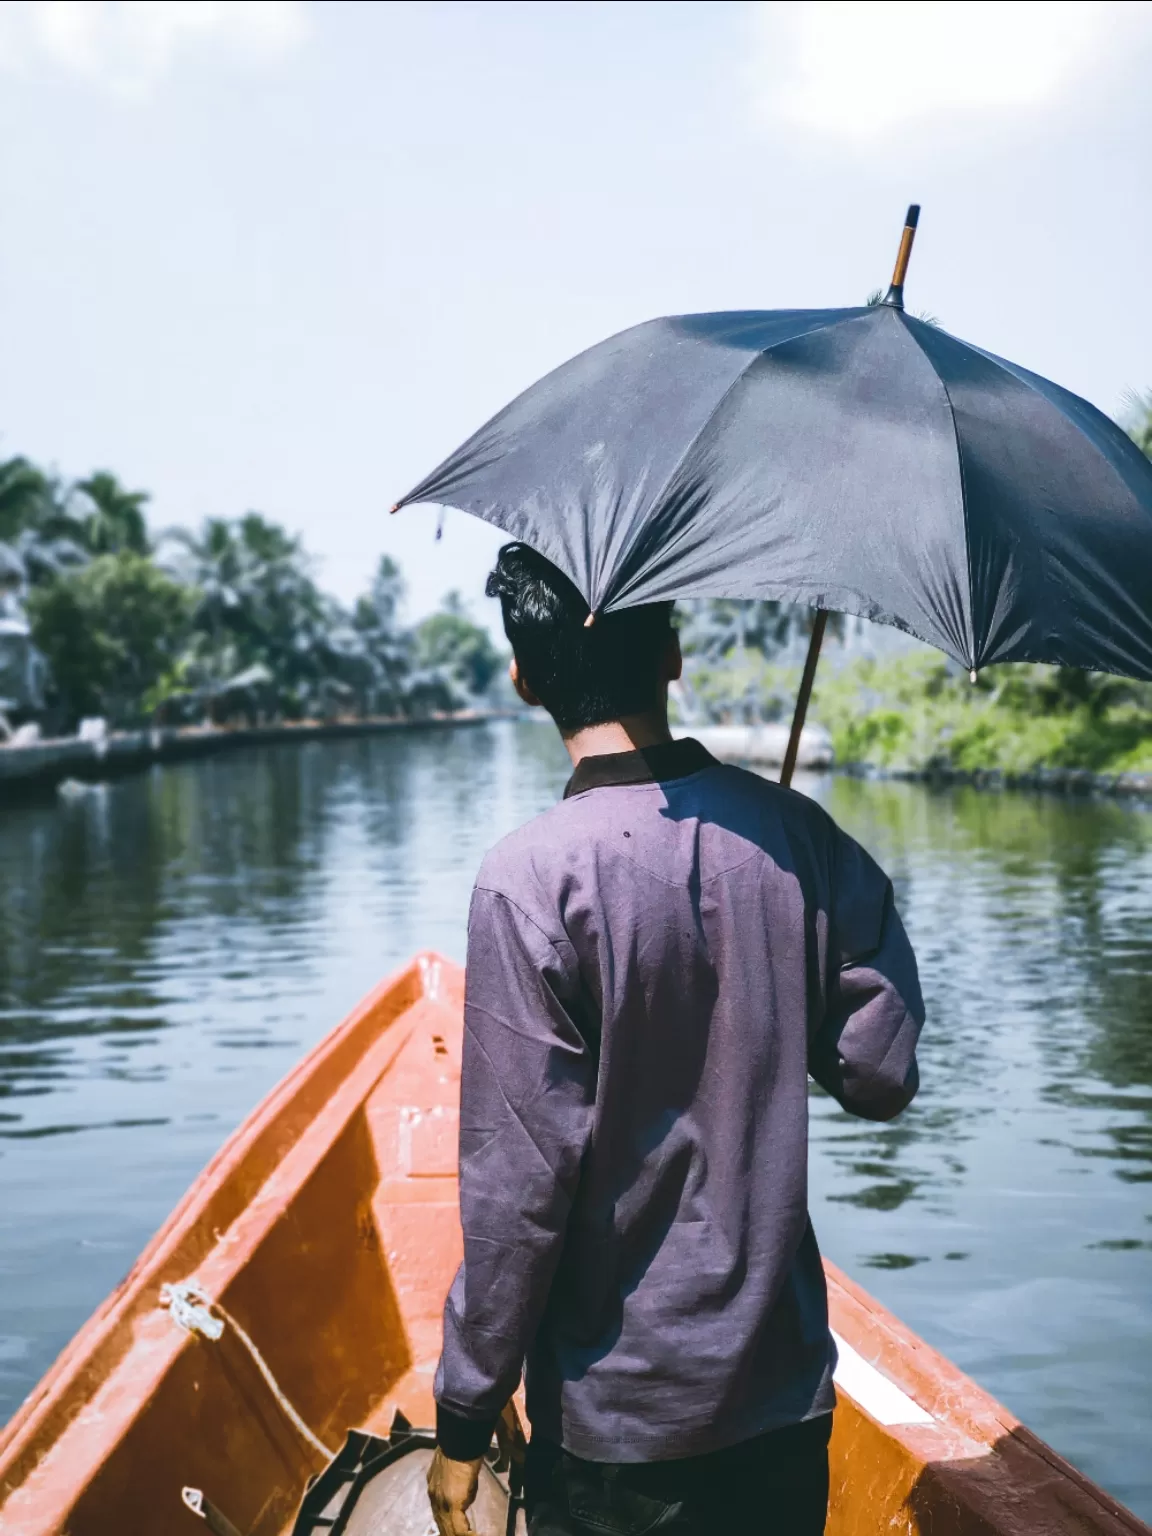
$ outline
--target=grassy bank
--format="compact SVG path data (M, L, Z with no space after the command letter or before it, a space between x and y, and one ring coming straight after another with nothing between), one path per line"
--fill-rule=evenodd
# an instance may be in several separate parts
M946 771L964 773L998 770L1010 775L1049 769L1082 769L1103 774L1152 772L1152 685L1046 666L1006 665L989 669L974 683L935 653L918 653L884 661L861 660L824 675L817 683L811 714L831 732L838 764L863 764L895 772Z

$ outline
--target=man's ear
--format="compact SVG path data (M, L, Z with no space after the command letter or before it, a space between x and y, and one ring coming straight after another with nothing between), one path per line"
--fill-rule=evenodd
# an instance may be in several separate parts
M509 667L509 677L517 694L523 702L531 707L541 707L541 702L531 689L522 675L516 659L514 655Z
M678 630L672 628L665 650L662 665L662 679L669 683L679 680L683 671L683 659Z

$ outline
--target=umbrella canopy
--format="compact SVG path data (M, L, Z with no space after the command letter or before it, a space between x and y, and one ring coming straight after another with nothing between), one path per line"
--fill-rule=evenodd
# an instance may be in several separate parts
M974 670L992 662L1026 659L1152 678L1152 465L1118 427L1092 405L1051 382L906 314L894 289L885 303L867 308L703 314L657 319L614 336L556 369L501 411L398 503L433 502L473 512L535 548L569 575L595 614L659 600L707 597L770 598L855 614L907 630Z

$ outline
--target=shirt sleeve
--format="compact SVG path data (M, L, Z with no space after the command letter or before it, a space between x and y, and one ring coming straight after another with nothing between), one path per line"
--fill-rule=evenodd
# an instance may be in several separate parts
M461 1095L460 1202L465 1255L445 1304L442 1353L435 1384L438 1441L447 1456L470 1460L485 1452L501 1409L515 1390L551 1288L590 1130L596 1080L593 1054L574 1021L578 988L575 959L567 940L554 941L505 895L477 887L469 918Z
M849 1113L880 1122L894 1118L911 1102L919 1085L916 1046L925 1015L915 956L894 903L891 882L870 856L854 841L836 829L833 852L828 937L828 985L823 1016L810 1047L810 1073Z

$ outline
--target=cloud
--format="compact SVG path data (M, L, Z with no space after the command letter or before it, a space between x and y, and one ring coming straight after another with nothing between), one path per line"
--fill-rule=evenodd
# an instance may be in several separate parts
M988 118L1010 112L1041 109L1058 100L1075 80L1091 72L1106 56L1118 53L1134 27L1144 32L1152 23L1152 4L1144 0L880 0L817 0L813 3L758 4L754 8L753 93L760 112L836 138L876 143L907 125L960 116Z
M257 62L284 54L299 45L308 34L308 16L303 0L10 0L0 5L0 68L29 72L48 65L125 97L146 97L168 75L178 55L212 48L242 61Z

